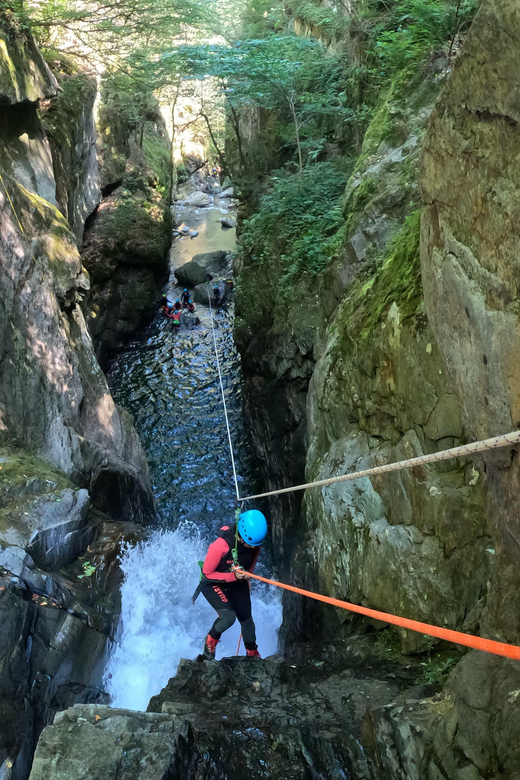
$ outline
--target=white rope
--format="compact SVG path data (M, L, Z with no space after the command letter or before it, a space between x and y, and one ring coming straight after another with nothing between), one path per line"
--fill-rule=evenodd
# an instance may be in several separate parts
M439 452L381 466L354 472L348 474L291 487L271 491L238 499L242 502L295 491L304 490L308 488L326 486L335 483L367 477L377 474L398 471L425 464L447 460L452 458L468 456L478 452L487 451L520 443L520 431L516 431L500 436L464 445Z
M221 393L224 410L225 419L230 452L237 500L240 501L240 499L238 483L232 441L226 404L218 351L213 320L213 312L210 299L209 284L207 289L212 331L215 353Z

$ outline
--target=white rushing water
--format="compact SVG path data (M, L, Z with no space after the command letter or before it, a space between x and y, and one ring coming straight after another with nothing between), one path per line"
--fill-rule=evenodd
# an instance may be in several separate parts
M156 531L149 539L126 551L122 563L125 579L122 589L122 610L117 639L118 644L108 663L105 674L105 686L111 697L112 706L145 711L151 697L159 692L175 673L181 657L193 659L202 651L204 639L216 616L215 612L201 595L192 606L192 595L198 583L200 570L197 562L203 558L207 547L196 527L184 526L174 531ZM253 616L256 624L259 650L263 658L277 651L277 636L282 617L281 598L273 589L258 583L252 583ZM217 658L235 655L240 634L239 624L237 623L224 634L217 650ZM240 654L245 654L242 643Z

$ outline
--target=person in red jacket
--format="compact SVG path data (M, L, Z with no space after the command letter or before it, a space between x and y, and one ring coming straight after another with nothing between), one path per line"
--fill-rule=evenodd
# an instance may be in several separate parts
M257 510L249 510L241 514L238 519L238 535L235 525L223 526L217 534L217 539L210 545L203 564L202 573L201 592L217 613L217 617L205 640L203 656L207 659L214 659L217 645L223 632L232 626L237 618L240 623L247 656L254 658L260 658L256 642L256 631L252 613L249 584L245 571L253 571L256 565L262 544L267 534L267 523L263 514ZM233 555L236 544L236 556Z

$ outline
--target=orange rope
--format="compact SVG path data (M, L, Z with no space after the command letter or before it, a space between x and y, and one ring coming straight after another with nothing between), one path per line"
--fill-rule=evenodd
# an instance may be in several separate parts
M240 634L237 647L236 656L240 655L239 654L240 647L242 638L242 634Z
M452 630L442 628L417 621L404 618L380 611L360 606L268 579L249 572L245 572L247 576L266 583L331 605L367 616L388 623L454 643L520 661L520 647L475 636Z

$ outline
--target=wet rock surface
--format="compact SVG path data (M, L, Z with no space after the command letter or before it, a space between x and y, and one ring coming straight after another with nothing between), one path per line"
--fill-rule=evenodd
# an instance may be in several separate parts
M27 779L38 734L55 712L77 701L105 701L100 688L107 644L113 635L119 606L117 557L123 541L136 538L135 524L113 520L151 521L155 516L147 463L129 414L116 407L95 356L80 304L90 285L76 245L86 213L96 201L95 153L92 149L93 89L89 79L82 78L72 116L56 96L57 85L30 36L10 27L6 16L0 32L2 73L16 74L9 85L2 84L0 163L3 183L0 198L0 424L0 774L1 778ZM44 128L35 101L40 100L47 123ZM51 144L44 131L53 132Z
M31 780L66 780L73 777L135 779L175 778L179 780L237 780L245 775L252 778L287 778L291 780L309 780L313 778L369 780L386 777L379 772L376 755L370 752L367 706L374 713L383 712L392 700L406 692L408 706L426 692L424 686L416 686L417 670L385 661L365 643L353 643L349 665L332 662L330 656L311 655L294 663L275 656L258 662L245 658L230 658L217 662L182 661L177 674L160 694L152 699L146 714L93 705L78 705L58 715L53 724L44 731L36 753ZM402 742L413 741L415 734L402 735Z

